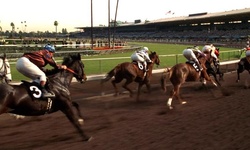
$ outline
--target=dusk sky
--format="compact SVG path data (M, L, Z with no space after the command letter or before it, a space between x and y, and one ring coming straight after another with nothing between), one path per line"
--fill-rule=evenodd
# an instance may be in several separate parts
M75 27L80 27L91 26L91 0L72 0L68 1L64 0L60 1L56 0L1 0L0 19L0 25L3 31L11 29L10 23L12 22L15 24L16 30L26 30L27 32L34 31L47 31L54 32L55 30L54 21L58 21L59 24L56 30L60 31L65 27L69 32L76 31ZM141 19L142 21L149 20L155 20L164 18L184 16L188 16L189 14L207 12L209 13L229 11L239 9L250 8L249 0L239 0L235 1L221 0L153 0L119 0L117 16L117 20L121 21L134 22L134 20ZM108 0L93 0L93 22L94 26L104 25L108 25ZM117 0L110 0L111 6L110 18L114 20Z

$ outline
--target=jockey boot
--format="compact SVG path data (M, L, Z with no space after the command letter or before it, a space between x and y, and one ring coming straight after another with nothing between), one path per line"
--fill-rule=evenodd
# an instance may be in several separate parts
M197 64L199 71L202 71L203 69L200 63L197 63Z
M41 91L42 89L42 97L45 98L55 97L56 96L52 93L47 91L45 87L46 87L45 83L46 85L46 81L41 81L40 84L42 88Z
M44 88L42 88L42 97L44 98L48 98L55 97L55 95L49 92Z
M144 70L146 73L149 69L147 67L147 63L144 63Z

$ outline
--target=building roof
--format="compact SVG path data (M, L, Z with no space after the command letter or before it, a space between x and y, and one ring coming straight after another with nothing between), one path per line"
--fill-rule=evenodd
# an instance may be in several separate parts
M200 22L207 20L209 20L214 21L219 20L217 21L222 20L218 18L224 18L222 19L226 21L227 19L230 20L235 19L235 21L239 19L241 18L245 18L246 17L250 19L250 8L247 8L243 9L239 9L228 11L223 12L209 13L203 13L191 14L188 16L177 17L167 18L159 19L148 22L148 24L156 23L176 22L183 21L196 20L200 20ZM239 17L240 15L240 18Z

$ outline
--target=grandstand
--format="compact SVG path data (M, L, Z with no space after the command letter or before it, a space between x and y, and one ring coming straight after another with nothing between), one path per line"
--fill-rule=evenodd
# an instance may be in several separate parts
M244 43L249 40L250 30L250 8L244 8L246 9L241 9L222 12L212 13L208 13L204 12L195 14L189 14L188 16L167 18L149 21L141 22L137 20L132 24L121 24L116 23L116 28L112 27L110 28L105 26L91 27L77 27L75 28L85 32L72 33L70 36L80 38L87 38L92 36L95 38L101 39L110 37L110 35L115 36L116 39L125 40L129 39L132 40L148 40L169 42L171 43L182 42L207 42L218 43L226 45L230 45L231 43L238 44L242 47L242 42Z

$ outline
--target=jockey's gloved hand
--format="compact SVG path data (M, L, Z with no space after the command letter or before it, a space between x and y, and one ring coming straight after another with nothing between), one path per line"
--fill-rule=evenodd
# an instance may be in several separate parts
M58 65L58 69L67 69L67 66L65 65Z

